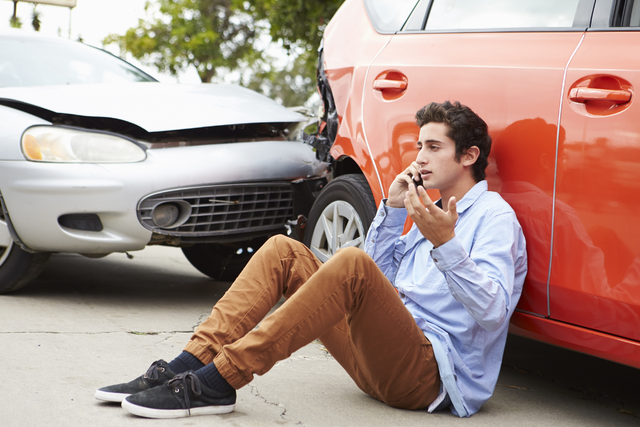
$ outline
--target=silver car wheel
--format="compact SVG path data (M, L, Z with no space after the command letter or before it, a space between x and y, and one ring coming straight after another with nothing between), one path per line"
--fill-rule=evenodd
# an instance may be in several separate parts
M336 253L339 249L347 247L355 247L364 248L364 238L366 231L356 210L352 205L342 200L338 200L331 203L323 210L314 229L310 244L310 249L319 260L324 263Z

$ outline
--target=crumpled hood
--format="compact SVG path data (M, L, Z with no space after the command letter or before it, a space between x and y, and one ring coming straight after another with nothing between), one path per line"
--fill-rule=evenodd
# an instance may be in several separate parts
M195 84L172 84L145 82L142 83L108 84L81 84L77 85L0 88L0 104L10 101L16 101L45 109L55 113L82 116L119 119L136 125L148 132L160 132L174 130L191 129L236 124L263 123L290 123L304 120L303 116L289 110L270 99L251 90L233 85ZM12 108L16 106L15 102L11 102Z

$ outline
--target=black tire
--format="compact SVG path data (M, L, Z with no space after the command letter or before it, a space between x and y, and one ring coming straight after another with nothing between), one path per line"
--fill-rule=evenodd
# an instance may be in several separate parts
M182 248L183 253L192 266L202 273L218 281L234 281L239 274L258 248L266 242L266 238L257 238L247 241L225 244L196 244L192 246Z
M375 201L366 179L363 175L355 174L347 174L339 177L331 181L322 191L314 203L310 212L305 231L303 242L322 262L326 262L337 250L343 247L353 246L364 248L366 233L376 213ZM337 214L337 221L334 219ZM331 230L326 229L331 226Z
M25 286L35 279L42 271L51 254L47 253L38 253L32 254L24 251L13 242L9 242L8 246L0 246L0 294L3 294L15 291ZM4 225L0 220L0 226Z

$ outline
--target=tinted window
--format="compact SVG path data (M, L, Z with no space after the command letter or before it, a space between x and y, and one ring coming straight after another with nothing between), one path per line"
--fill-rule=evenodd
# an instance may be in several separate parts
M440 0L433 0L426 27L427 30L474 29L527 28L547 28L572 27L579 6L580 0Z
M415 6L418 0L365 0L365 5L369 18L377 31L383 33L394 33L400 30Z
M56 40L33 38L9 37L0 39L0 87L17 86L32 86L89 83L108 83L150 81L156 81L140 70L114 56L95 48L79 43L68 43Z
M611 27L640 27L640 0L628 0L626 1L619 1L614 5L611 20Z
M635 1L632 6L629 18L629 26L637 27L640 26L640 1Z

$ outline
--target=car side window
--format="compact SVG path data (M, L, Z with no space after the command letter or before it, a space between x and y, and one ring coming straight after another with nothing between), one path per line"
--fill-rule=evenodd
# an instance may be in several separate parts
M633 4L631 8L629 20L629 27L640 27L640 1L636 0Z
M572 27L580 5L580 0L520 0L516 1L504 0L433 0L426 23L425 30L455 30L538 28L555 28Z
M402 31L419 31L423 29L425 24L427 12L429 7L431 3L431 0L420 0L416 7L414 9L406 23Z
M640 0L618 0L613 6L611 22L611 27L640 27Z
M369 18L377 32L385 34L390 34L398 32L403 26L419 0L364 0L365 5Z

